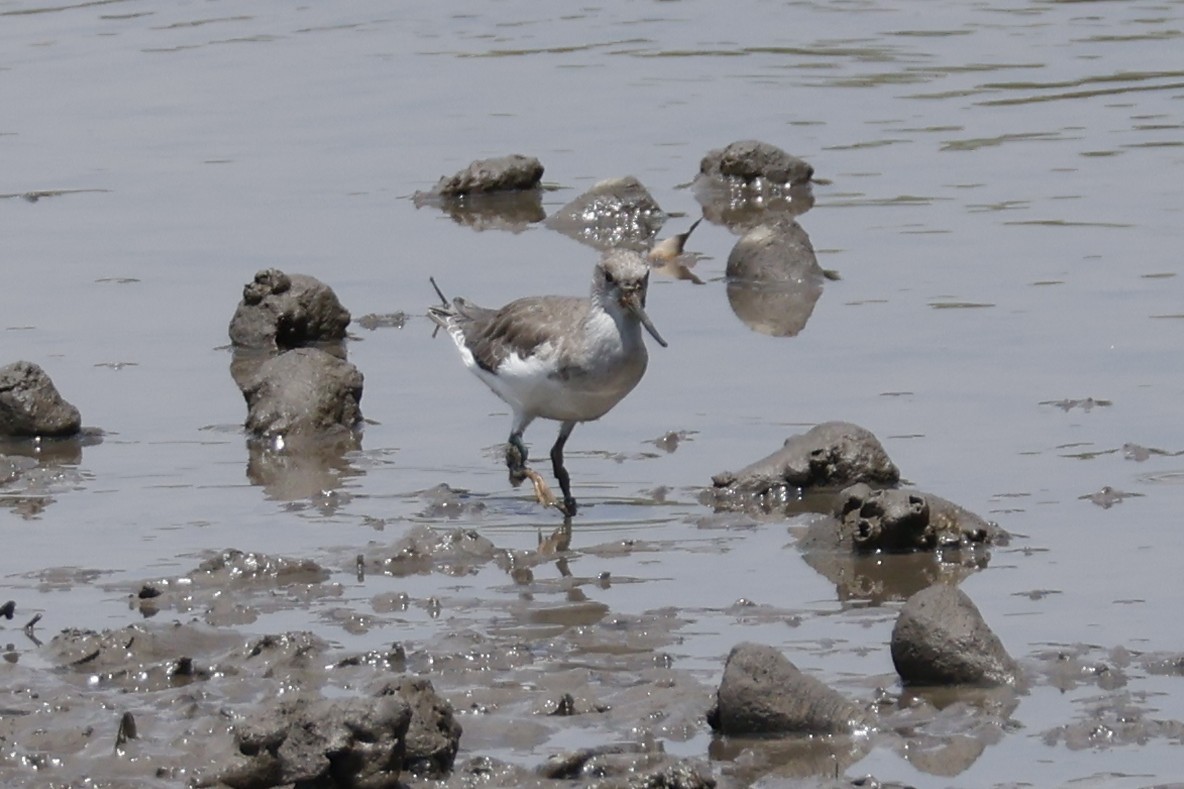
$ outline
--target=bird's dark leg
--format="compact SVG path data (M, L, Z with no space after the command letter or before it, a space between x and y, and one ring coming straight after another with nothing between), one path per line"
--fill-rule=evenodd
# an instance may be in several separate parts
M561 425L557 439L550 452L554 475L559 483L563 496L563 503L562 508L565 515L569 517L576 515L577 504L571 493L569 476L564 466L563 450L567 440L575 426L576 422L572 421L565 421Z
M527 477L527 470L526 465L528 454L526 447L523 442L522 431L511 433L506 448L505 458L507 467L509 471L509 480L514 487L518 487Z

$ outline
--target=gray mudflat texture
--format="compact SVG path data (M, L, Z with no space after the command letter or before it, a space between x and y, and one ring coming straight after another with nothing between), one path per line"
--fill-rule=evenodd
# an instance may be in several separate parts
M294 784L298 786L327 786L358 789L392 789L398 786L403 763L404 741L412 715L408 704L396 695L330 701L317 697L299 697L266 707L234 729L235 743L242 758L221 773L218 781L235 789L263 789Z
M875 485L890 486L899 482L899 471L889 458L880 443L871 432L854 424L843 422L825 422L804 433L789 437L780 450L736 472L722 472L712 477L715 489L727 493L763 494L780 487L844 487L857 482L867 482Z
M637 743L615 743L606 745L589 747L554 755L537 771L540 776L547 779L567 781L577 781L590 775L606 780L595 785L625 789L709 789L716 786L709 764L691 760L677 760L667 756L660 747Z
M449 177L442 177L433 190L434 194L444 197L458 197L473 194L528 190L539 186L545 168L537 158L516 154L474 161L466 168Z
M719 733L728 735L791 734L844 734L866 725L867 717L862 710L822 682L801 672L781 652L769 646L746 642L734 646L727 659L715 706L708 714L708 723Z
M351 314L344 308L331 288L313 277L297 274L288 275L278 269L268 269L257 272L252 282L244 286L242 299L236 309L229 326L229 335L234 347L279 350L301 347L317 343L336 342L344 340Z
M798 184L810 181L814 172L813 166L773 145L755 140L742 140L731 143L726 148L709 151L700 162L700 174L711 177L732 178L748 182L760 178L775 184Z
M564 234L600 249L625 247L641 251L649 251L666 216L645 186L636 177L626 176L601 181L563 207L546 221L547 226Z
M26 361L19 361L0 368L0 436L15 437L65 437L77 434L81 427L81 417L77 408L63 399L49 377L39 365Z
M958 588L944 584L936 584L918 592L906 601L899 615L891 636L891 655L898 674L906 685L942 685L965 684L988 685L1015 684L1018 678L1018 668L970 598Z
M955 504L937 496L914 490L876 489L861 483L845 489L840 493L835 515L839 520L842 537L855 550L863 552L887 551L892 552L931 551L941 548L967 547L971 545L1005 543L1008 535L996 525Z
M254 436L265 437L276 435L309 437L354 428L362 418L360 404L363 388L363 376L354 365L315 348L299 348L281 354L262 363L243 391L249 410L246 427Z

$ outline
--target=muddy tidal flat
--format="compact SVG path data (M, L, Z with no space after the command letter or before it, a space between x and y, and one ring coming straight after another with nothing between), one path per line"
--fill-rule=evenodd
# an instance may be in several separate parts
M1184 634L1179 625L1179 514L1184 507L1183 346L1184 2L1069 3L611 2L566 9L523 3L39 2L0 3L0 197L0 366L36 364L81 417L67 438L0 438L0 785L36 787L309 786L1003 786L1148 787L1180 781L1184 720ZM601 420L575 427L565 454L580 512L569 521L508 481L503 458L511 411L469 372L426 314L441 290L491 308L530 294L584 295L601 250L617 245L651 253L647 313L670 347L653 344L642 383ZM283 282L271 271L327 284L351 319L323 362L345 372L350 428L327 441L291 442L247 414L261 359L232 346L231 319L251 282ZM937 583L958 587L994 635L999 682L934 686L900 678L894 633L906 601ZM740 644L771 666L787 659L845 725L749 737L718 728L725 663ZM836 456L785 461L785 440L830 423L856 424L875 438L899 477L835 481ZM475 162L517 154L542 164L512 197L439 194ZM802 160L753 183L721 150L759 140ZM533 465L548 478L557 424L539 419L525 434ZM286 316L271 326L280 346L309 327ZM606 181L638 201L621 208L594 196ZM920 529L873 543L895 522Z

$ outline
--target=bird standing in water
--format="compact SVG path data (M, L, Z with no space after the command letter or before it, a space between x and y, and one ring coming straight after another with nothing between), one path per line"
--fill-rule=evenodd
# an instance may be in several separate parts
M642 334L643 327L663 348L667 345L644 311L650 269L644 257L636 252L618 249L606 252L594 269L590 294L587 298L556 296L526 297L498 309L483 308L459 297L449 303L432 280L443 304L429 308L429 317L452 336L466 366L512 408L512 423L505 456L513 485L530 477L541 502L558 506L568 517L577 513L563 456L564 445L577 423L595 420L607 413L637 385L646 370L648 357ZM558 436L550 452L553 471L563 493L563 503L557 503L540 477L526 466L528 455L522 435L531 422L539 417L561 422Z

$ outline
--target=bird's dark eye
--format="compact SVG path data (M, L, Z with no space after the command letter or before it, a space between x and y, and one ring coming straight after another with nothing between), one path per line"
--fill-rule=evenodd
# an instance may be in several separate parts
M606 284L613 284L614 280L613 275L609 272L605 270L604 275Z

